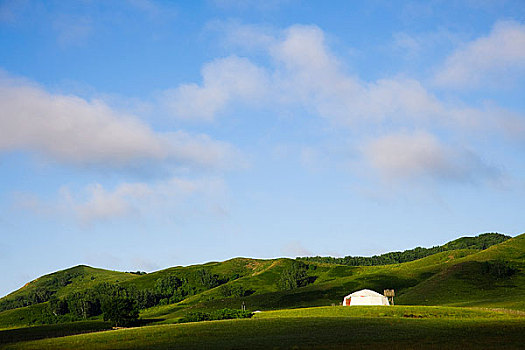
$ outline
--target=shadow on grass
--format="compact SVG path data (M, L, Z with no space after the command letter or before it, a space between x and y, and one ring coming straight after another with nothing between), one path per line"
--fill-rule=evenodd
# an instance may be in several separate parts
M133 323L133 326L138 327L146 326L152 324L161 322L167 320L164 318L142 318Z
M109 322L97 321L84 321L80 322L64 323L58 324L35 326L4 330L0 330L0 345L5 344L39 339L61 337L71 335L101 331L111 329L111 325Z

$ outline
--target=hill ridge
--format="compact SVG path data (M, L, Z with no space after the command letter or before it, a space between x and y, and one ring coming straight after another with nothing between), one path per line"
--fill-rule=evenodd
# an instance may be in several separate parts
M434 246L430 248L418 247L402 251L395 251L369 257L361 256L346 256L342 258L337 258L329 256L302 257L296 258L303 261L345 265L354 266L374 266L401 263L417 260L443 251L474 248L475 249L486 249L493 245L498 244L513 237L499 233L491 232L477 235L473 237L467 236L456 239L439 246Z

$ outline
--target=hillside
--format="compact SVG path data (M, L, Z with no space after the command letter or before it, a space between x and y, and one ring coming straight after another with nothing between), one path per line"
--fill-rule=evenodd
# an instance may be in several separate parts
M21 288L0 299L0 311L13 308L13 306L20 307L36 304L46 301L52 296L62 297L72 293L84 290L101 282L118 283L133 279L137 277L135 274L95 268L83 265L79 265L74 267L64 270L42 276L28 283Z
M30 306L0 312L0 328L47 322L62 322L86 318L86 314L74 316L71 306L75 300L87 300L99 309L93 296L97 290L117 285L141 305L141 317L162 323L173 323L189 312L214 310L226 307L234 309L240 308L243 302L249 310L264 310L331 305L340 303L343 296L355 290L366 288L381 291L386 288L396 289L396 304L415 305L443 305L497 307L525 310L525 236L523 234L482 250L471 244L476 239L468 238L470 249L446 250L414 261L380 266L353 266L287 259L268 260L241 258L184 267L180 266L142 275L98 269L85 266L79 266L41 277L0 300L0 305L7 306L46 291L48 299ZM71 310L63 316L59 313L49 316L49 305L59 305L63 301ZM298 286L286 285L286 278L291 272L298 273ZM464 246L464 238L449 243L449 247ZM93 311L93 316L87 316L97 318L97 312Z
M398 300L402 303L425 305L485 306L520 309L525 311L525 235L523 234L512 239L479 252L460 259L454 264L443 269L437 274L404 292Z

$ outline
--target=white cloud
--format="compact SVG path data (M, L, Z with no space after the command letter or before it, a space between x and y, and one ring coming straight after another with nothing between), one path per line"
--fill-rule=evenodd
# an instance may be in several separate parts
M224 36L227 43L252 49L254 45L258 45L273 59L273 64L265 75L271 77L265 93L265 86L261 84L257 91L271 100L271 105L306 107L311 113L324 117L341 124L352 125L358 122L380 122L389 117L400 119L426 119L446 114L446 108L416 80L403 77L384 79L373 82L363 82L359 78L346 73L344 66L328 48L324 32L316 26L293 25L279 34L267 28L234 24L226 24L221 29L227 32ZM230 101L222 100L223 103L235 102L233 95Z
M0 151L26 150L54 160L70 164L118 169L139 167L145 164L164 166L183 166L194 165L210 167L233 167L239 154L231 145L213 140L206 135L191 135L183 131L160 133L154 131L146 124L140 121L137 117L114 110L101 100L89 101L79 97L70 95L52 94L31 83L10 78L0 74Z
M86 202L78 204L75 202L74 207L82 222L88 222L111 219L125 216L133 213L134 209L131 201L143 200L144 198L149 196L152 192L151 188L145 184L139 183L137 184L123 184L118 186L114 191L110 192L106 190L99 184L92 185L89 189L89 198ZM72 198L69 194L67 198Z
M411 133L400 133L388 135L371 141L363 147L363 153L369 164L379 172L383 179L390 181L425 179L465 182L472 182L481 179L496 179L499 175L497 169L487 165L477 156L471 152L448 146L439 141L434 135L421 131Z
M503 108L492 107L489 111L495 128L499 128L503 133L514 139L519 140L525 140L525 117L521 114L503 109Z
M225 195L226 187L222 180L217 178L210 178L190 179L173 177L169 179L150 183L140 182L120 183L111 189L99 183L90 184L78 190L65 186L60 189L56 198L44 200L34 195L26 193L15 193L13 200L14 207L30 211L43 216L52 217L73 218L82 225L87 225L127 218L150 218L154 217L171 218L182 218L197 214L213 215L216 211L217 205L224 209L223 205L218 203L222 201Z
M265 105L280 111L284 108L300 112L301 118L305 111L327 119L336 125L342 125L363 135L377 128L395 129L406 128L445 130L449 133L467 132L474 137L479 137L481 131L519 137L520 133L514 131L525 129L525 123L522 115L488 105L472 107L457 101L447 101L439 98L417 80L402 76L390 77L368 82L348 73L344 65L328 47L324 32L316 26L293 25L280 33L267 28L228 23L220 29L227 31L224 36L227 43L245 47L252 51L257 48L271 59L267 68L257 67L245 58L241 61L252 70L258 72L266 79L253 79L252 99L266 100ZM371 142L365 148L365 154L371 165L387 178L396 179L405 179L411 176L436 180L473 181L483 178L497 178L497 171L483 163L478 156L466 150L457 150L442 143L430 134L417 133L412 135L395 135ZM187 100L192 102L187 114L210 120L220 111L231 105L244 102L237 89L237 80L210 73L217 70L232 71L229 64L223 69L224 61L214 61L203 69L203 86L184 85L175 90L180 96L174 105L180 109ZM323 159L318 151L311 147L301 153L301 160L310 167L315 168L316 159ZM192 110L204 102L194 103L201 99L208 102L209 109L201 109L200 116ZM234 88L212 88L233 81ZM237 67L239 58L233 56L232 61ZM187 96L181 93L185 88L189 91ZM354 144L363 141L356 138ZM224 74L229 77L235 74Z
M222 195L225 189L222 180L214 179L192 179L173 178L168 180L151 184L143 183L123 183L111 190L107 190L101 184L95 184L87 187L82 195L73 196L68 189L63 189L61 196L62 203L69 203L69 207L73 209L80 221L85 224L115 219L132 215L156 215L169 212L169 216L174 216L186 211L190 204L192 197L199 195L198 206L202 206L202 211L209 210L206 203L213 198Z
M516 75L521 75L525 73L525 25L514 22L497 22L488 36L479 38L467 44L448 57L444 65L435 77L436 83L443 86L460 88L486 86L486 84L493 84L504 83L514 79Z
M380 122L388 118L406 120L421 120L446 114L444 106L416 80L402 77L383 79L373 82L364 82L346 73L343 66L327 47L324 33L316 26L295 26L288 29L283 40L270 49L274 58L283 65L284 69L278 70L278 77L276 83L279 87L278 91L282 101L298 103L309 106L314 113L342 124L351 125L361 121L370 122Z
M285 31L283 39L279 41L268 50L277 63L275 78L275 83L278 92L276 95L282 103L295 103L306 104L315 112L325 116L344 113L352 102L352 97L359 94L361 88L356 80L345 76L341 71L340 63L327 49L325 45L324 34L317 26L293 26Z
M215 60L205 65L202 70L203 81L201 86L194 84L184 84L174 89L165 91L160 99L166 108L177 118L191 120L199 120L210 121L232 101L236 99L245 102L253 102L261 99L267 90L267 79L264 70L251 63L248 59L235 56L230 56L225 58Z
M268 54L273 63L267 70L266 76L271 76L266 94L268 101L267 105L277 108L294 107L328 119L334 123L354 128L359 125L381 125L382 123L406 125L414 125L420 127L438 126L452 129L499 130L508 135L513 133L503 125L517 125L523 127L522 117L504 109L490 106L474 107L463 105L457 101L449 102L438 98L417 80L403 76L391 77L367 82L347 73L343 64L331 51L327 44L324 32L316 26L294 25L281 32L262 27L227 23L223 27L216 23L214 27L224 31L225 42L253 50L255 45ZM454 41L453 35L447 32L439 32L436 37L446 36L448 41ZM229 103L237 102L232 97ZM262 85L259 91L265 91Z
M353 125L356 121L371 120L380 121L389 116L393 115L414 118L421 118L423 114L432 114L443 113L444 108L440 106L439 101L424 89L418 81L402 77L380 80L368 83L346 73L344 66L328 48L324 32L316 26L293 25L280 33L264 27L228 23L221 25L215 22L214 27L225 31L224 40L228 44L253 50L257 48L262 49L272 60L272 65L264 72L263 68L258 68L262 75L271 78L255 80L253 86L259 86L251 90L259 94L258 99L267 98L268 104L280 107L285 106L297 106L301 108L307 108L310 112L342 124ZM231 93L225 93L229 98L216 99L221 103L212 104L206 115L210 119L218 110L217 106L224 108L227 103L235 103L238 97ZM204 94L211 91L190 84L179 87ZM179 101L186 100L180 97Z

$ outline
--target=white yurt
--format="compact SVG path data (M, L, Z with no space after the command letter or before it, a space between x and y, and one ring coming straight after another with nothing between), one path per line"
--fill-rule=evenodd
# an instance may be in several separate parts
M390 305L387 297L372 290L367 289L363 289L355 292L344 297L343 302L344 306L369 305Z

